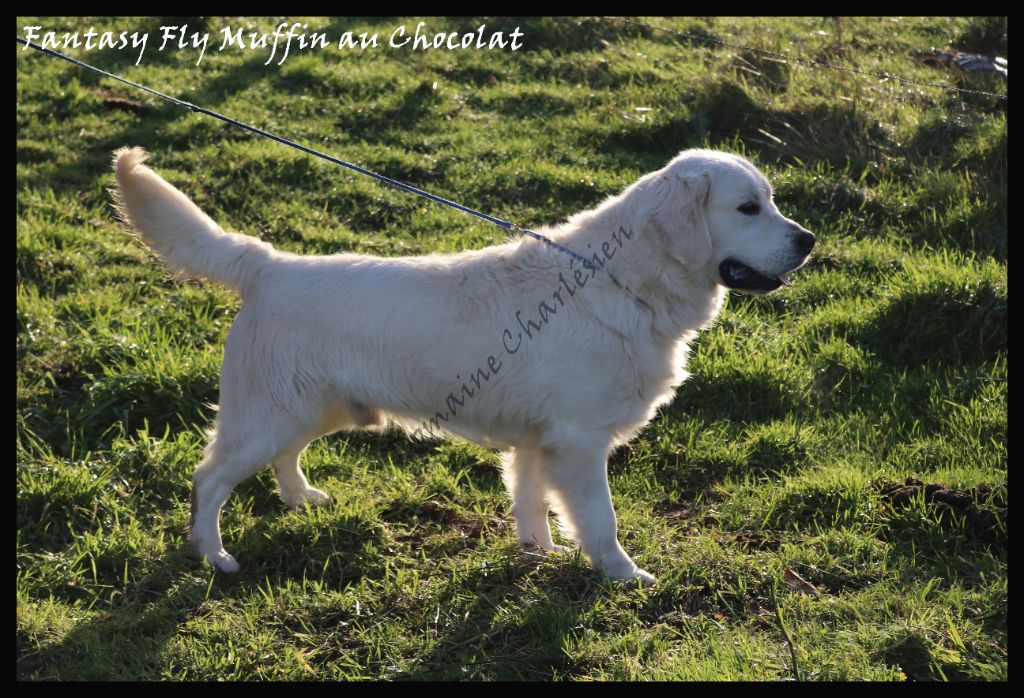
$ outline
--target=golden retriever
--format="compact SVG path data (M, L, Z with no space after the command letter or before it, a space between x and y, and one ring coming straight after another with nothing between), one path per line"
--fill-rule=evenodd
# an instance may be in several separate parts
M728 289L764 294L790 283L787 274L805 263L816 237L778 211L769 181L745 158L709 150L688 150L592 210L575 215L562 225L542 230L558 247L524 236L501 245L457 254L386 258L358 255L298 256L242 234L226 233L184 195L143 164L148 155L139 147L114 153L119 213L175 273L221 282L241 294L243 304L226 341L216 425L194 477L189 537L197 552L225 573L238 571L238 562L222 547L219 514L234 487L270 462L275 469L282 499L291 507L327 502L329 495L310 486L299 465L299 456L312 440L338 430L398 425L415 436L450 434L505 451L503 473L521 546L542 551L557 550L549 526L549 507L554 509L564 530L598 568L611 578L654 582L620 546L606 471L609 450L632 439L683 382L689 342L718 315Z

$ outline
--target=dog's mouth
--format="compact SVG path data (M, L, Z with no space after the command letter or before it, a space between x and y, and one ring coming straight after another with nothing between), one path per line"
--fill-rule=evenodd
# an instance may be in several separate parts
M731 289L757 293L768 293L777 289L782 286L793 285L786 273L773 276L762 273L745 264L733 258L728 258L719 264L719 272L724 285Z

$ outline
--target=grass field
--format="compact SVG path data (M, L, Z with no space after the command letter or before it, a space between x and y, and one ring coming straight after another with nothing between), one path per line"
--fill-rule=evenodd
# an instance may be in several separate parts
M223 224L296 252L399 255L478 248L504 240L503 230L17 46L17 674L20 679L635 679L998 680L1007 678L1007 102L986 96L777 61L748 48L708 44L613 20L493 20L487 30L522 28L520 51L321 50L267 66L268 51L230 52L158 51L152 41L140 66L133 51L72 52L83 60L495 215L537 227L596 204L688 147L720 148L749 156L771 177L781 211L819 234L814 256L790 289L759 299L732 294L718 323L699 338L679 396L609 466L624 547L660 581L651 589L630 589L604 580L580 556L527 557L518 552L494 452L463 443L408 440L396 432L337 434L312 444L303 461L311 482L334 497L327 508L288 511L268 470L237 488L221 517L225 541L243 569L227 577L192 556L184 534L192 476L214 415L223 342L240 301L217 285L177 282L112 218L110 152L127 144L147 147L154 167ZM1006 55L1006 19L651 19L654 23L750 47L981 91L1006 92L1005 80L978 73L959 74L911 60L911 51L949 47ZM167 23L218 33L224 25L274 27L267 19L20 20L17 29L152 31ZM402 20L308 20L310 30L390 33ZM472 31L485 20L428 20L430 29ZM794 572L817 589L787 583Z

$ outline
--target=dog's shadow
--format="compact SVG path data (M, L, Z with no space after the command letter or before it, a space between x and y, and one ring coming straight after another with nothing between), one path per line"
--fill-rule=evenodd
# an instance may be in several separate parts
M521 553L517 546L509 545L509 552L497 567L481 567L479 563L464 577L453 579L437 601L438 614L426 632L435 638L429 653L416 664L416 668L401 673L394 678L417 680L547 680L572 673L578 667L570 649L587 616L604 598L621 593L624 587L599 576L579 554L536 557Z
M407 626L405 632L423 633L425 649L411 668L392 675L371 656L367 636L342 630L337 649L372 673L413 680L518 679L546 679L573 671L573 662L565 650L589 610L605 596L622 590L594 570L581 554L543 556L521 552L504 520L475 527L470 514L436 501L395 503L371 515L346 515L340 520L312 509L282 524L279 517L289 516L273 493L270 474L265 473L239 488L238 498L250 501L257 520L234 540L244 569L228 583L242 599L259 592L255 589L302 583L304 579L320 579L328 588L358 591L366 581L381 590L368 617L341 601L329 602L326 616L312 619L313 628L333 636L337 627L385 625ZM407 545L414 558L425 550L430 563L407 568L420 589L434 589L425 597L405 586L392 588L404 562L390 549ZM503 487L494 464L482 461L467 472L474 489L498 492ZM387 434L346 435L348 446L368 455L393 445ZM401 458L419 461L439 447L437 442L417 442L412 453L402 452ZM467 455L459 452L447 456L457 458Z
M358 597L364 579L373 580L371 587L387 586L384 558L361 567L349 563L335 564L346 552L334 551L325 565L316 556L321 552L295 548L284 557L259 567L250 560L239 575L222 575L192 558L185 545L172 551L150 576L131 581L102 611L75 625L62 639L42 649L32 649L24 632L18 631L17 674L20 679L99 680L156 680L175 676L174 656L196 650L207 656L200 673L176 678L202 679L229 655L230 639L249 612L238 611L234 619L218 616L216 610L225 601L230 606L280 593L276 603L258 609L256 619L267 631L286 638L294 632L315 633L335 652L359 663L363 674L414 679L537 679L570 672L573 664L564 651L584 616L612 588L579 558L533 559L511 542L500 561L441 559L431 572L420 576L440 592L425 600L397 589L354 607L352 601L310 590L288 597L292 589L303 589L307 579L315 579L328 589L349 590ZM405 633L426 633L429 646L411 669L395 675L373 655L373 626L381 622L405 627ZM250 668L275 658L254 657L242 644L232 650ZM330 663L316 664L318 678L332 679ZM38 669L60 667L59 673L35 674ZM257 527L246 538L259 538L266 532ZM62 595L89 594L68 588ZM421 619L431 617L424 631ZM319 658L330 659L331 650Z

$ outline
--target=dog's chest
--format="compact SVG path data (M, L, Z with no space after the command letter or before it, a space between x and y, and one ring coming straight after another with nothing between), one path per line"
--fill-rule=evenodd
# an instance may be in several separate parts
M650 420L658 407L672 400L678 387L689 375L685 369L688 353L688 345L695 333L689 333L676 341L651 344L636 343L627 347L626 376L626 383L629 387L620 398L621 413L620 430L631 430L640 428Z

